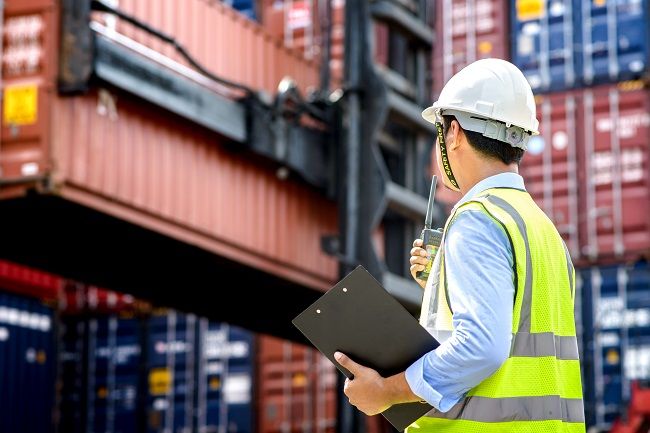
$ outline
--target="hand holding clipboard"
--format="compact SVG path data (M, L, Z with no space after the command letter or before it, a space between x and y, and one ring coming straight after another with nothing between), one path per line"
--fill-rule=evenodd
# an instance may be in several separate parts
M375 369L383 378L402 372L423 355L436 348L439 344L363 267L359 266L293 320L293 324L303 333L316 348L335 364L342 373L351 379L352 373L341 366L334 358L334 352L341 351L360 364ZM405 403L394 405L381 414L399 430L403 430L414 421L432 409L430 405L422 403Z

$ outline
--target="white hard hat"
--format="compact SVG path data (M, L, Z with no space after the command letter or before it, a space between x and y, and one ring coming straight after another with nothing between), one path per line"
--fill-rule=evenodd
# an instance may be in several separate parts
M434 124L441 115L454 115L463 129L478 132L487 137L502 141L512 146L526 150L528 140L531 135L538 135L539 122L536 118L536 107L532 90L524 75L515 65L500 59L483 59L474 62L464 68L452 77L443 88L438 99L433 105L422 112L423 118Z

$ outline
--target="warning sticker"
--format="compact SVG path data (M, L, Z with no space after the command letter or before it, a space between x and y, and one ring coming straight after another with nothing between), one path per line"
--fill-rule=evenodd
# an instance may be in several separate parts
M546 0L516 0L516 7L517 17L518 21L526 21L535 20L543 18L545 13L546 7Z
M4 91L3 118L3 123L7 125L28 125L36 123L37 119L37 110L38 88L36 84L9 86Z
M150 371L149 376L149 389L151 395L165 395L169 393L171 389L172 374L170 370L166 368L155 368Z

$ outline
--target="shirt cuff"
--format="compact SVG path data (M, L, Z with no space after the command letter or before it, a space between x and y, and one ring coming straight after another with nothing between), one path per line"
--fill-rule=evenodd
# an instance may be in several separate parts
M425 400L429 404L439 410L441 410L439 406L442 398L442 395L426 382L424 378L424 363L427 355L424 355L405 370L405 378L413 393Z

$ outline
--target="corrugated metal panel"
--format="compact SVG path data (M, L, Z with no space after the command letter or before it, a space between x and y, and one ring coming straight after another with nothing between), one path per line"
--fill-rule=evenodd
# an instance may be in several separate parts
M14 181L21 178L36 178L51 170L52 166L47 141L50 129L50 120L49 111L52 97L54 77L56 73L57 38L50 36L57 34L58 25L55 2L51 0L33 0L17 1L6 1L2 39L2 79L0 83L3 92L2 125L0 136L2 143L2 157L0 161L0 173L4 181ZM22 189L9 185L4 185L0 191L0 198L22 193Z
M221 323L209 322L205 319L201 319L198 328L198 338L199 346L197 363L198 367L197 404L197 432L227 432L252 433L254 428L255 414L253 397L255 380L254 334L246 330Z
M225 256L316 288L327 288L337 276L337 263L320 250L320 235L337 232L337 213L335 204L297 182L280 180L271 167L246 159L245 155L230 152L216 142L213 135L154 108L143 110L141 104L126 95L112 95L103 93L65 99L55 98L53 110L53 147L57 156L58 178L62 182L61 195L199 246ZM105 105L114 103L116 110L107 112Z
M621 91L616 85L584 90L582 127L584 136L582 165L585 193L581 207L581 253L591 259L606 259L632 257L650 249L650 93L646 90Z
M433 81L434 99L438 95L446 82L463 67L476 60L487 57L508 59L508 36L507 7L499 0L436 0L435 5L435 17L436 39L433 56Z
M576 83L576 58L574 38L578 28L574 28L574 23L579 21L579 7L574 9L575 0L531 1L523 0L511 1L512 45L512 60L523 72L535 93L572 88ZM582 3L591 3L589 0Z
M259 433L289 433L309 431L316 433L331 433L335 431L336 415L336 368L316 350L270 337L263 336L259 340L258 354L259 376Z
M318 85L318 68L315 63L307 61L283 46L281 42L265 32L263 28L220 2L209 2L198 0L190 0L182 2L171 0L120 0L119 5L120 10L133 15L155 28L173 36L205 67L216 75L274 94L281 79L287 75L293 77L302 89ZM181 63L186 64L172 47L144 32L118 20L116 26L118 31L147 46Z
M564 239L573 257L577 258L579 254L578 229L578 163L577 112L579 101L574 93L561 93L538 98L537 115L540 122L540 136L532 137L519 170L524 178L527 190L538 204L551 219Z
M621 415L630 397L630 381L635 380L650 380L650 269L645 261L628 266L621 265L587 268L580 271L583 283L583 312L584 344L583 361L585 382L584 386L587 419L589 424L601 429L607 429L614 420Z
M0 287L4 290L9 290L21 294L35 297L43 300L52 301L56 300L59 296L63 283L60 277L4 260L0 260Z
M169 431L178 432L191 431L195 408L193 400L197 382L195 374L196 336L195 332L197 320L196 316L182 314L171 311L163 315L153 316L147 325L147 351L146 368L148 372L148 389L147 400L148 416L147 431L152 433Z
M647 0L610 1L586 1L574 0L575 10L581 12L576 17L576 37L580 38L581 56L577 59L580 63L584 83L589 84L608 81L613 82L627 79L638 78L648 71L648 65L650 45L650 38L648 22L649 18L649 4Z
M55 389L55 365L56 361L54 341L55 337L53 310L35 299L22 297L0 292L0 377L0 432L54 432L53 409Z

